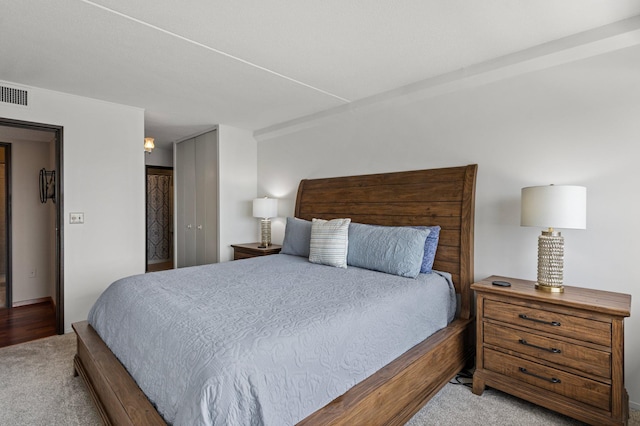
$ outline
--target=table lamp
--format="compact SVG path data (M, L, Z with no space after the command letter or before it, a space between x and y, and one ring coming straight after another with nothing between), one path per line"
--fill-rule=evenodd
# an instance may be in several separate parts
M554 228L581 229L586 229L586 188L581 186L561 185L548 185L522 188L521 195L521 226L533 226L546 228L538 238L538 260L536 289L551 292L563 292L564 237Z
M258 198L253 200L253 216L256 217L261 218L261 240L259 248L266 248L271 245L271 223L270 218L277 216L277 199L274 199L265 197L263 198Z

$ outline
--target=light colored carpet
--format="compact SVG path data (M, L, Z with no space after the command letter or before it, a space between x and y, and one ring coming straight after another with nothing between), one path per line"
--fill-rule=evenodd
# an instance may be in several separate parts
M448 384L419 412L405 426L426 426L491 425L532 426L571 425L583 425L584 423L549 410L488 387L481 396L476 396L471 392L471 388L461 385ZM627 426L640 426L640 411L632 411L629 421Z
M36 426L54 425L67 426L77 425L88 426L102 424L81 378L73 376L73 357L76 351L74 334L70 333L66 335L49 337L0 349L0 414L0 425L5 426L31 425Z
M75 335L68 334L61 336L54 336L0 349L0 426L47 426L51 425L70 426L75 425L90 426L102 424L81 378L73 376L73 357L75 353ZM469 387L461 385L448 384L409 422L407 426L448 425L581 425L577 421L488 388L482 396L473 395ZM640 426L640 411L633 411L629 426Z

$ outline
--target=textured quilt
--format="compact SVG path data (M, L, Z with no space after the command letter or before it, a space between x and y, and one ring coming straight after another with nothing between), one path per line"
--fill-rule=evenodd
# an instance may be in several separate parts
M413 279L352 267L345 269L313 264L305 258L282 254L134 276L115 281L100 297L89 313L89 321L168 423L179 425L292 425L325 405L447 324L455 315L455 293L448 274L422 274Z

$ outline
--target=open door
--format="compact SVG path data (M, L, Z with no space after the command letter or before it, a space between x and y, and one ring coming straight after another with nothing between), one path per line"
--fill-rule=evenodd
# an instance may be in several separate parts
M51 235L51 245L48 251L51 256L52 265L50 282L54 288L51 293L54 293L56 331L59 335L64 333L64 297L63 264L63 224L62 220L63 204L62 186L63 168L62 148L63 140L63 128L59 126L2 118L0 116L0 127L4 129L20 129L20 131L46 134L46 141L52 144L50 151L51 164L42 164L49 171L55 171L55 179L48 179L49 186L45 192L46 202L53 203L54 213L51 217L49 228ZM0 182L0 187L4 187L4 193L0 195L0 205L6 206L4 218L0 212L0 223L4 224L6 235L0 228L0 246L4 243L4 252L0 249L0 270L4 266L6 281L9 285L5 286L3 293L5 297L3 306L11 307L18 303L12 300L16 294L11 289L12 275L11 267L13 262L12 253L14 242L11 230L15 222L15 217L12 224L12 197L10 181L12 174L10 161L12 154L11 143L4 143L4 151L0 150L0 155L5 154L5 164L0 166L0 174L5 176L4 182ZM42 270L33 269L28 269L29 277L41 276ZM37 170L33 180L38 180ZM48 194L55 195L55 201ZM44 202L40 193L40 203ZM38 194L33 194L37 200Z
M170 269L174 268L173 261L174 238L173 225L173 169L168 167L147 166L146 173L146 271L150 272Z
M11 274L11 261L10 240L11 233L10 228L11 223L10 216L9 196L10 182L10 161L11 157L10 152L11 144L0 143L0 308L10 308L12 299Z

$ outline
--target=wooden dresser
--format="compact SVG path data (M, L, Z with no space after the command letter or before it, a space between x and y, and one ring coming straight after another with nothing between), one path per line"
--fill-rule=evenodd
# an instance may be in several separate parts
M282 247L281 245L273 244L270 245L266 248L259 248L260 243L256 243L236 244L231 245L234 250L234 260L249 258L268 255L277 254L281 251Z
M626 425L628 417L628 397L624 384L624 337L623 320L630 315L631 295L566 286L564 293L550 293L534 289L535 282L503 277L493 276L470 286L476 291L477 309L477 339L476 368L473 380L473 392L479 396L489 386L593 425L617 424ZM499 287L491 284L495 280L509 281L512 287Z

